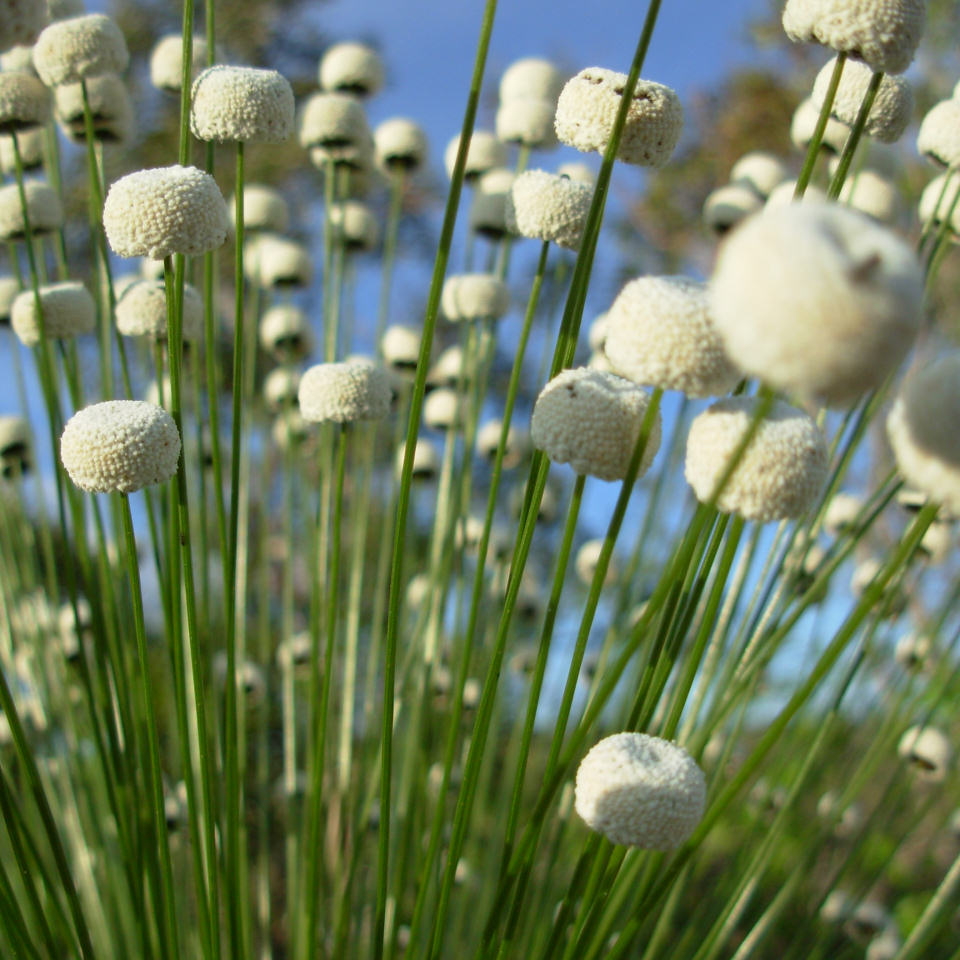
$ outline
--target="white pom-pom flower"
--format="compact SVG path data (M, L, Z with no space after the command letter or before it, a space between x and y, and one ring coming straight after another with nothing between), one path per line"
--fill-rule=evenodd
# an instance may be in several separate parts
M299 400L301 414L307 421L347 423L362 420L382 419L388 415L392 396L389 379L385 371L371 363L363 361L318 364L305 371L300 381Z
M500 319L509 308L509 290L505 282L491 274L475 273L454 275L446 279L441 296L441 308L445 317L452 322Z
M132 101L126 85L122 78L112 73L105 73L85 81L93 128L94 138L99 141L121 143L129 139L133 132L134 124L134 111ZM86 136L82 83L59 85L54 91L55 115L58 123L70 139L76 142L85 142Z
M430 481L436 478L440 469L441 460L440 455L435 444L426 437L418 437L415 445L412 466L412 476L415 481ZM395 461L396 475L400 477L404 458L405 449L402 445L397 451Z
M60 440L60 454L63 465L74 484L86 491L96 493L116 492L128 494L148 486L165 482L176 473L181 447L179 432L172 417L160 407L142 401L120 400L98 403L80 410L67 422Z
M0 131L7 132L24 130L45 124L50 112L50 95L48 90L40 80L28 73L0 71Z
M827 479L828 451L825 436L808 414L777 400L762 422L720 494L717 505L723 512L734 512L749 520L769 522L798 517L812 507L821 493ZM714 495L718 484L749 427L758 403L756 397L735 397L719 401L695 418L690 428L686 451L685 475L700 502L709 502Z
M953 98L938 102L927 112L922 121L917 136L917 148L920 154L939 166L954 166L960 163L960 100Z
M506 204L506 222L509 230L521 236L551 242L568 249L577 250L590 208L593 191L592 186L560 175L551 174L542 170L530 170L520 174L512 183Z
M427 157L428 148L426 136L421 126L414 121L403 117L390 118L378 125L373 134L376 160L385 170L403 170L411 172L422 167Z
M41 80L49 87L78 82L83 79L106 73L122 73L128 65L129 55L124 37L116 23L108 16L101 14L89 14L55 22L44 29L37 39L34 49L34 65Z
M33 127L17 133L17 144L20 154L20 160L24 171L34 171L43 166L46 135L45 127ZM13 137L0 135L0 169L4 173L14 177L16 172L16 156L13 146Z
M556 107L555 101L531 98L509 100L501 104L497 111L495 122L496 135L505 143L516 143L530 148L551 149L557 146L557 138L554 126L554 119Z
M925 19L925 0L787 0L782 16L784 30L793 42L818 42L836 51L864 61L874 70L894 74L904 72L911 63L923 30Z
M164 35L155 45L151 54L149 65L151 83L159 89L172 93L180 93L183 79L183 39L180 33ZM191 81L206 68L207 53L205 36L193 35L191 47Z
M604 543L604 539L592 539L584 543L577 552L574 562L575 571L581 583L589 588L592 584L599 562ZM603 583L604 587L614 583L619 576L619 570L615 555L611 554L608 563Z
M369 166L373 149L373 140L365 113L361 104L351 96L339 93L317 93L308 98L301 111L298 129L299 141L304 148L312 151L316 149L321 150L325 159L336 164L356 168L365 168Z
M476 182L469 215L469 224L472 231L493 240L502 239L507 232L507 203L511 188L516 178L514 171L504 167L499 167L487 171L479 176Z
M412 327L396 324L392 324L385 329L381 342L381 350L386 364L393 371L411 374L415 372L418 362L420 346L420 332Z
M313 277L313 262L309 251L304 245L273 233L258 233L244 247L244 272L250 282L264 288L289 287L309 287Z
M810 202L765 209L730 234L721 249L710 285L711 312L731 360L747 373L761 377L774 386L834 405L845 405L882 382L899 365L914 340L922 314L923 273L914 253L898 236L859 213L837 205Z
M168 334L166 293L164 281L141 280L129 286L116 301L116 322L118 331L125 336L140 337L151 337L158 340L165 340ZM203 332L203 302L200 294L191 284L185 284L183 292L182 335L184 340L191 341L199 339Z
M0 476L7 478L21 475L30 468L32 463L31 440L29 425L23 417L12 415L0 416Z
M762 198L767 197L772 190L788 176L785 164L778 156L766 151L751 151L740 158L731 169L729 177L730 184L746 184Z
M379 227L378 220L369 206L359 201L347 200L332 205L329 211L330 221L335 231L335 235L348 251L358 252L374 250L379 240Z
M284 234L289 229L290 215L287 202L281 193L274 188L265 184L244 184L243 199L243 210L244 230L249 231L266 231ZM232 196L228 204L231 222L235 222L235 196Z
M499 88L499 99L502 104L514 100L531 99L549 100L555 103L563 86L564 80L562 74L550 61L540 58L531 57L515 61L504 72L501 78Z
M471 136L466 158L465 179L469 182L473 182L482 174L492 169L505 166L507 159L507 146L491 132L484 130L474 130ZM444 156L444 164L448 177L452 177L460 144L460 136L456 135L447 145Z
M213 177L197 168L174 165L138 171L121 178L111 185L106 198L102 219L109 243L114 252L123 257L143 256L155 259L162 259L177 253L193 256L219 248L227 240L228 220L225 201Z
M955 175L941 174L928 183L922 192L918 206L918 215L921 223L925 225L929 222L937 228L943 223L951 209L948 236L955 241L960 231L960 203L956 203L957 194L960 189L960 179Z
M952 351L913 371L906 378L887 419L887 431L900 472L910 485L946 507L952 515L960 514L960 382L960 352Z
M92 297L81 282L64 282L39 287L39 294L43 318L43 328L47 338L64 339L93 332L96 324L96 308ZM36 298L32 291L26 291L16 296L11 309L11 325L18 338L27 346L35 346L41 340L40 323L36 307Z
M63 210L57 193L45 183L31 180L24 183L24 189L30 228L35 237L58 230L63 224ZM13 183L0 187L0 240L20 240L26 237L26 225L17 184Z
M844 534L853 530L854 525L864 506L862 498L856 495L840 491L833 496L826 507L823 520L824 529L829 533L835 536Z
M557 135L560 141L584 152L604 152L610 137L628 75L595 67L583 70L566 83L558 99L555 122ZM663 166L669 159L680 137L683 123L683 110L677 93L666 85L639 79L634 92L617 154L623 162L654 167Z
M512 424L508 429L502 464L503 469L512 469L518 466L525 458L529 450L529 434L524 430ZM500 440L502 429L502 420L495 419L486 422L478 430L476 440L477 453L488 461L493 462Z
M369 46L354 42L343 42L328 48L321 59L318 70L318 77L321 88L326 91L336 91L361 97L373 95L381 89L384 79L383 65L379 54Z
M276 413L298 404L298 394L301 375L299 371L286 366L274 368L264 379L263 388L263 396L265 405L269 411Z
M939 782L945 778L952 761L952 746L946 735L936 727L928 726L912 726L902 736L898 745L898 755L907 760L927 779Z
M897 219L899 208L899 192L895 184L888 178L870 169L862 169L845 181L839 196L839 201L881 223L891 223Z
M430 391L426 396L423 407L423 419L425 424L432 429L443 430L458 427L462 419L462 404L460 395L455 391L449 388L441 388Z
M706 285L684 277L668 276L664 277L642 277L629 282L622 290L607 313L604 352L615 372L639 384L681 391L692 397L715 396L729 392L742 376L727 358L719 335L710 317Z
M223 65L206 68L194 81L191 94L191 130L199 140L222 142L255 142L278 143L289 139L294 127L294 95L289 83L278 71Z
M260 319L259 338L262 348L285 362L301 359L309 355L313 348L313 332L306 314L298 307L292 304L277 304L267 310Z
M914 100L911 87L902 77L885 75L880 84L866 121L865 130L866 134L884 143L891 143L898 140L910 122ZM853 127L873 76L872 70L864 64L852 61L845 64L830 114L846 125ZM828 91L836 59L832 58L819 72L813 85L812 100L818 111L822 106Z
M673 742L645 734L624 732L603 739L588 752L578 767L575 784L575 810L590 828L601 833L613 843L668 852L685 842L702 818L706 802L706 782L703 772L686 750Z
M791 122L790 131L791 142L800 150L806 151L812 140L819 118L819 111L810 97L800 103L794 112ZM850 132L849 126L830 116L823 134L820 149L825 152L838 154L842 151Z
M626 474L650 400L649 395L635 384L612 374L587 368L563 370L545 386L536 400L531 421L531 441L554 462L569 463L577 474L594 476L607 481L623 480ZM638 477L650 467L660 444L661 427L659 411L652 425L641 460Z
M703 210L704 223L716 234L721 236L746 217L760 210L763 205L761 199L754 189L744 183L732 183L720 187L712 191L705 200Z

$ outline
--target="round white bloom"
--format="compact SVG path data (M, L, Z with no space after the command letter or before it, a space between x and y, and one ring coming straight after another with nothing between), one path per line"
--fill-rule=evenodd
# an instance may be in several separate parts
M911 372L904 381L887 420L887 431L900 472L909 484L944 506L954 515L960 513L960 392L960 352L952 351Z
M887 74L882 79L866 121L865 130L866 134L882 142L891 143L898 140L910 122L914 101L912 88L903 78ZM852 61L845 64L830 114L851 128L856 121L862 103L872 79L873 72L866 64ZM836 60L832 58L819 72L813 85L812 100L817 110L821 109L829 87Z
M125 40L116 23L108 16L101 14L89 14L55 22L44 29L37 39L34 49L34 65L41 80L50 88L106 73L122 73L128 65L129 56Z
M318 77L321 88L326 91L337 91L362 97L369 96L379 91L383 85L384 77L383 65L379 54L369 46L353 42L343 42L335 45L327 49L321 59L318 70Z
M784 30L793 42L816 42L866 62L873 70L896 74L904 72L911 63L923 30L925 19L925 0L787 0L782 17Z
M764 205L764 209L772 209L791 205L797 202L795 195L797 180L792 178L779 183L770 193ZM830 202L827 193L819 187L808 184L802 198L802 202L824 204Z
M529 449L529 434L524 430L512 424L508 429L502 462L503 469L512 469L518 466L525 458ZM476 440L477 453L488 461L493 462L498 448L502 431L502 420L494 419L483 424L478 430Z
M639 384L681 391L692 397L715 396L729 392L742 377L727 357L719 335L710 316L706 285L684 277L675 276L657 277L647 276L630 281L620 292L607 314L604 352L615 372Z
M484 130L474 130L471 136L466 159L465 178L468 182L472 182L485 172L497 167L503 167L507 161L507 149L505 144L497 138L494 133ZM460 136L456 135L447 145L444 156L444 164L448 176L452 178L460 143Z
M33 235L37 236L58 230L63 224L63 211L57 193L45 183L32 180L24 182L24 189L30 226ZM13 183L0 187L0 240L20 240L26 237L26 227L17 184Z
M457 427L462 419L462 405L460 397L454 390L447 388L441 388L430 391L426 396L423 406L423 415L424 423L429 427L436 430L444 430Z
M382 419L388 415L392 396L389 380L384 370L369 362L353 361L341 363L326 363L315 365L304 372L299 385L299 403L302 416L308 421L348 423L353 421Z
M4 132L19 131L42 125L46 122L50 112L50 95L48 90L40 80L28 73L0 71L0 131Z
M85 81L95 140L122 143L132 136L134 125L134 108L125 82L117 74L105 73ZM82 83L72 83L56 87L54 91L55 116L58 123L70 139L76 142L84 142L86 138Z
M17 133L17 145L19 149L22 167L26 171L38 170L43 165L46 135L45 127L33 127ZM0 169L4 173L14 176L16 169L16 157L11 136L0 136Z
M6 478L20 475L31 467L32 461L30 428L24 417L13 415L2 415L0 419L0 475Z
M416 369L418 362L421 336L419 331L413 328L401 325L394 324L387 327L383 335L381 343L381 351L388 367L395 371L413 373Z
M244 247L244 272L250 282L265 288L282 287L309 287L313 277L313 262L309 251L301 244L273 233L258 233Z
M163 483L176 473L181 446L179 433L172 417L160 407L142 401L121 400L98 403L80 410L67 422L60 440L61 461L72 481L80 488L92 493L115 492L129 494L150 485Z
M180 33L164 35L155 45L151 54L149 65L151 82L158 89L180 94L182 83L182 67L183 39ZM206 38L202 35L194 35L192 39L191 52L191 78L194 78L206 68L207 62Z
M372 154L372 137L363 107L357 100L350 96L338 93L317 93L308 98L301 111L298 133L300 143L305 149L322 148L331 162L357 167L367 167Z
M96 324L96 308L92 297L81 282L65 282L41 286L39 290L43 319L43 327L47 338L68 338L93 332ZM40 342L41 334L34 293L28 290L18 295L13 302L11 310L11 325L18 338L27 346L34 346Z
M712 191L705 200L703 208L704 223L718 235L722 235L750 214L759 211L763 204L757 193L749 186L743 183L732 183L720 187Z
M285 361L297 360L309 355L313 348L313 335L309 320L303 310L292 304L276 304L267 310L260 319L259 334L260 344L264 350Z
M932 650L930 637L913 633L906 633L897 642L894 649L894 658L897 663L909 670L916 670L921 669L928 663Z
M278 71L223 65L206 68L197 78L192 85L191 130L199 140L222 142L255 142L278 143L289 139L294 127L294 95L289 83Z
M576 473L590 475L609 481L624 480L650 399L648 394L633 383L615 375L587 368L563 370L545 386L536 400L531 421L531 439L534 446L543 450L552 461L570 464ZM640 464L639 477L649 468L659 447L661 430L659 410L653 423Z
M117 300L116 309L116 322L118 331L125 336L144 336L165 340L167 336L167 308L165 283L161 281L142 280L129 286ZM183 292L182 339L190 341L199 339L203 333L204 306L200 293L191 284L185 284Z
M283 451L300 447L310 436L310 427L297 408L287 408L274 421L271 427L271 438L278 449Z
M859 563L854 569L850 583L850 590L855 597L860 598L877 578L884 566L883 560L871 555ZM875 609L887 617L895 618L902 614L906 608L908 600L907 596L900 585L888 583L884 590L878 598Z
M613 843L664 851L672 850L684 843L702 818L706 803L706 783L704 773L685 749L670 741L644 734L626 732L607 737L594 746L582 760L577 770L575 786L575 810L590 828L601 833Z
M0 71L11 73L15 72L24 73L37 77L33 62L33 44L16 44L0 54ZM8 31L3 31L5 37Z
M531 98L509 100L502 103L498 108L495 120L495 127L498 138L507 143L516 143L532 148L551 149L557 146L557 137L554 127L555 101Z
M509 307L509 289L503 281L491 274L476 273L449 276L445 281L441 297L441 308L444 315L451 322L471 321L485 319L498 319L506 313Z
M910 728L902 735L898 745L898 755L913 764L928 780L939 781L944 779L952 761L952 747L950 741L942 731L935 727L918 725Z
M729 177L730 184L745 184L754 190L760 197L765 198L780 183L788 176L786 167L783 161L775 155L766 151L751 151L740 158L731 169Z
M421 126L412 120L399 117L386 120L378 125L373 134L376 160L386 170L398 169L412 171L421 167L427 159L428 150L427 139Z
M107 238L113 251L122 257L143 256L158 260L177 253L193 256L219 248L227 240L228 220L225 201L213 177L196 167L173 166L142 170L123 177L113 183L108 191L102 217Z
M941 174L928 183L922 192L918 207L918 215L921 223L925 225L929 222L938 227L943 223L948 211L953 207L948 235L954 240L960 232L960 202L955 203L960 186L960 177L955 174Z
M521 236L543 240L577 251L589 211L593 194L593 186L559 175L551 174L541 170L531 170L522 173L513 181L506 204L506 222L510 231Z
M828 503L824 516L823 523L825 530L835 536L851 531L864 505L861 497L840 491L835 494Z
M500 240L507 233L507 202L510 190L516 176L512 170L502 167L489 170L479 176L476 182L469 214L469 224L472 231L494 240Z
M359 201L348 200L331 205L329 212L330 220L336 235L343 243L346 249L352 251L372 251L379 241L379 229L378 220L369 206Z
M248 706L255 706L263 700L267 689L266 679L261 668L251 660L238 660L235 665L237 690L242 693ZM225 651L220 651L213 657L212 672L213 678L218 687L223 688L227 679L227 659Z
M414 480L427 481L435 479L439 472L441 460L435 444L425 437L418 437L414 449L412 469L412 476ZM397 476L401 473L404 457L405 448L402 444L397 450L395 464Z
M593 539L584 543L577 552L574 563L575 570L580 581L587 587L591 586L597 569L604 542L602 539ZM615 582L619 575L619 570L615 555L611 554L604 579L603 585L608 586Z
M290 217L288 203L279 191L272 187L260 184L245 184L243 192L243 213L244 227L246 231L268 231L283 234L289 229ZM228 204L231 222L235 222L235 211L236 207L234 194Z
M952 551L954 544L954 535L949 523L941 522L934 522L926 530L918 546L918 552L931 566L944 563Z
M828 450L824 434L807 414L777 400L768 415L760 424L752 440L720 494L717 507L724 512L735 512L748 520L767 522L798 517L815 504L827 480ZM758 402L755 397L735 397L719 401L695 418L690 428L686 451L685 475L700 502L709 502L730 460L748 429Z
M827 896L820 910L820 916L826 923L843 923L851 913L853 904L849 896L843 890L835 889Z
M32 44L46 23L46 8L37 0L6 0L0 7L0 46L8 48L18 44Z
M897 219L899 203L899 191L890 179L870 169L861 169L845 181L839 196L840 201L880 222L890 223Z
M937 164L943 166L953 166L960 163L960 100L952 98L938 102L928 111L921 122L917 137L917 148L920 154Z
M807 98L798 105L791 120L790 135L791 142L800 150L806 151L813 137L819 117L819 109L813 105L812 98ZM821 150L838 154L842 151L850 132L849 127L831 116L827 122L821 142Z
M583 70L566 83L558 99L555 124L558 140L585 152L604 152L610 138L627 78L625 74L597 67ZM640 79L637 83L626 120L617 156L624 162L654 167L661 167L669 160L681 134L683 122L683 110L676 92L664 85Z
M922 314L923 273L914 253L897 235L860 214L838 205L809 202L768 209L746 220L722 245L709 289L712 314L730 359L747 373L763 378L771 385L834 405L845 405L881 383L900 363L914 340Z
M302 631L279 643L276 653L276 659L278 666L282 669L288 669L300 666L307 666L311 661L313 643L309 631Z
M298 393L301 376L300 372L287 366L282 366L274 369L264 378L263 391L264 402L268 410L275 413L298 403Z
M556 101L563 86L563 77L559 70L549 61L541 58L530 57L515 61L504 72L499 83L499 99L501 103L529 98Z

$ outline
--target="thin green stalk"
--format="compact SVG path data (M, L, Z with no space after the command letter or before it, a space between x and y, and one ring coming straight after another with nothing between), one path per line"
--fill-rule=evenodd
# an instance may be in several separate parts
M847 54L841 51L837 56L815 129L811 138L803 166L797 180L794 195L795 200L802 198L811 179L819 153L823 138L839 86Z
M883 71L874 71L850 133L847 138L836 170L828 188L828 197L832 199L838 198L845 180L855 152L862 136L873 104L884 76Z

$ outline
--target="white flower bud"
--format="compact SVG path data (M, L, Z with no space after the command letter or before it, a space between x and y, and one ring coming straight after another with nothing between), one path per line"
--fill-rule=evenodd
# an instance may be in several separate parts
M899 191L893 182L886 177L869 169L862 169L845 181L839 196L839 201L882 223L891 223L897 219L899 202Z
M265 231L283 234L289 229L290 218L288 204L282 194L274 188L266 185L248 183L244 185L243 198L243 211L244 227L246 231ZM235 194L227 204L232 224L235 223Z
M575 786L575 810L590 828L601 833L613 843L665 851L674 849L684 843L702 818L706 802L706 784L703 772L685 749L670 741L640 733L620 733L603 739L589 751L578 767Z
M318 70L319 84L324 91L340 92L361 97L371 96L380 90L383 85L384 77L383 65L379 54L369 46L353 42L343 42L335 45L327 49L321 59Z
M182 64L183 40L181 33L164 35L155 45L151 54L149 65L151 83L158 89L172 93L180 93L182 84L183 62ZM206 38L202 35L193 35L191 47L191 81L205 69L207 64Z
M611 135L628 75L601 68L587 68L566 83L558 99L555 124L558 140L585 152L604 152ZM627 117L617 156L624 162L660 168L669 160L681 134L683 122L683 110L677 94L670 87L650 81L638 80Z
M44 156L46 133L43 127L34 127L17 133L17 145L19 149L21 162L24 171L33 171L39 169L44 164ZM0 136L0 169L3 173L14 176L16 171L16 157L13 146L13 139L9 136Z
M63 211L58 197L55 191L45 183L31 180L24 183L24 190L26 198L30 227L34 236L39 236L56 231L63 225ZM20 240L26 237L26 227L17 184L13 183L0 187L0 240Z
M503 167L507 161L507 152L506 145L496 137L494 133L484 130L473 130L467 153L465 172L465 180L472 183L482 174L494 168ZM448 177L452 178L460 143L460 136L456 135L448 144L444 156L444 162Z
M954 174L941 174L928 183L922 192L918 207L918 214L921 224L925 225L929 222L937 228L943 223L948 211L953 207L950 219L950 225L947 236L955 242L960 230L960 202L954 205L960 185L960 176Z
M264 402L268 410L275 413L298 403L298 393L301 376L300 372L289 367L283 366L274 369L265 377L263 385L263 394Z
M440 388L430 392L425 399L423 407L423 415L424 423L432 429L445 430L459 426L463 416L460 396L454 390L447 388Z
M571 250L577 250L589 211L593 194L592 186L540 170L531 170L522 173L513 181L506 204L506 224L510 231L521 236L551 242Z
M33 460L31 446L31 437L28 423L23 417L12 415L0 416L0 475L7 478L21 475L32 467Z
M125 336L145 336L164 341L167 337L167 307L165 285L162 281L141 280L130 285L118 297L116 307L116 322L118 331ZM183 293L182 336L185 341L199 340L203 333L203 301L198 291L191 284L185 284Z
M564 83L562 74L551 62L540 58L531 57L515 61L504 72L499 83L499 99L501 103L530 98L556 102Z
M0 131L8 133L12 131L20 131L43 125L50 114L50 94L42 82L28 73L0 71Z
M298 134L301 145L305 148L322 148L331 162L354 167L368 167L372 153L372 137L364 110L360 103L352 97L338 93L317 93L308 98L301 111Z
M800 150L806 151L813 137L819 117L819 109L814 105L810 97L800 103L793 114L790 130L790 141ZM850 133L848 126L831 117L827 122L821 142L821 151L840 154Z
M191 130L198 139L206 141L280 143L290 138L294 127L294 95L289 83L278 71L223 65L206 68L195 80L192 87Z
M94 332L96 323L96 308L92 297L81 282L63 282L39 287L39 293L43 318L43 328L47 338L63 339ZM11 310L11 325L18 338L27 346L35 346L40 342L41 333L34 292L28 290L18 295L13 302Z
M277 304L266 311L261 318L259 330L259 338L262 348L284 362L299 360L309 355L313 349L313 332L306 314L298 307L292 304Z
M771 209L788 206L798 202L795 197L797 180L792 178L778 184L768 195L764 208ZM824 204L830 202L827 193L818 187L808 184L802 198L802 202Z
M517 143L530 148L551 149L557 146L557 137L554 129L555 101L529 98L504 101L498 109L495 120L495 127L498 138L506 143Z
M96 493L108 492L131 493L150 485L163 483L176 473L180 452L180 436L172 417L161 408L141 401L121 400L98 403L80 410L67 422L60 440L61 460L72 481L83 490Z
M719 187L711 192L704 203L703 212L704 223L717 235L723 235L747 216L760 210L763 204L760 198L752 188L742 183L733 183Z
M343 243L347 250L357 252L374 250L379 240L379 227L377 219L370 207L363 203L356 201L346 200L331 206L329 212L330 220L336 235Z
M524 430L512 424L508 429L502 464L503 469L513 469L523 462L529 450L529 434ZM502 420L495 419L486 422L479 428L476 439L476 444L478 455L493 463L499 445L502 428Z
M807 414L777 400L768 415L761 423L720 494L717 507L724 512L735 512L748 520L767 522L796 518L812 507L821 493L827 478L828 454L826 439L816 424ZM685 475L699 501L708 502L715 493L717 485L748 429L758 401L755 397L736 397L720 400L694 419L687 439Z
M44 29L37 39L34 49L34 65L41 80L50 88L106 73L122 73L128 65L129 56L125 39L115 22L108 16L101 14L89 14L55 22Z
M354 361L341 363L322 363L309 368L302 376L299 388L299 401L301 414L307 421L348 423L360 420L382 419L388 415L392 396L389 381L385 371L369 362Z
M936 727L918 725L910 728L903 734L898 745L898 755L909 761L925 779L932 781L942 781L946 776L952 761L952 746L945 734Z
M586 184L593 187L596 181L596 175L592 168L587 164L582 162L571 162L562 164L557 168L556 172L558 176L565 176L574 181Z
M913 633L907 633L897 640L894 650L894 658L897 663L909 670L921 670L926 666L930 658L932 650L930 637Z
M917 148L919 153L936 164L942 166L954 166L960 163L960 100L952 98L938 102L927 112L922 121L917 136Z
M387 327L384 332L381 344L381 349L386 365L392 370L411 374L415 372L418 363L420 344L420 332L410 327L395 324Z
M117 74L105 73L85 81L95 140L122 143L131 137L134 125L134 113L132 101L125 82ZM82 84L74 83L57 86L54 91L55 115L58 123L70 139L76 142L84 142L86 138Z
M301 244L272 233L258 233L244 247L244 272L250 282L264 288L285 287L309 287L313 277L313 263L309 251Z
M379 165L387 170L400 169L410 172L422 167L427 158L428 150L426 137L420 125L410 119L399 117L383 121L374 131L375 156Z
M436 478L439 472L441 459L435 444L425 437L418 437L414 450L412 469L412 476L414 480L423 481L430 481ZM403 464L405 448L401 445L397 451L395 462L396 474L400 476Z
M826 508L823 524L826 531L835 536L841 535L850 532L863 507L863 500L858 496L843 492L837 492L831 499Z
M749 186L762 198L766 198L773 189L787 177L787 169L782 160L773 154L766 151L753 151L744 155L735 163L730 172L729 178L730 184L743 184Z
M579 579L584 586L591 587L598 565L604 542L602 539L593 539L584 543L577 552L574 563L574 568ZM619 575L619 570L615 555L611 554L604 579L603 585L608 586L614 583Z

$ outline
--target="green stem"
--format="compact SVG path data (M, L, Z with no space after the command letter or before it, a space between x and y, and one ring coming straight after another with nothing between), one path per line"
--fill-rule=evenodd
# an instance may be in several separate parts
M845 52L839 52L837 56L815 129L811 138L803 166L797 180L794 195L795 200L802 198L811 179L840 82L842 73L847 56Z
M828 195L830 199L838 198L850 167L854 154L862 136L873 104L884 76L883 71L875 71L872 76L853 126L842 151L837 168L828 188Z

